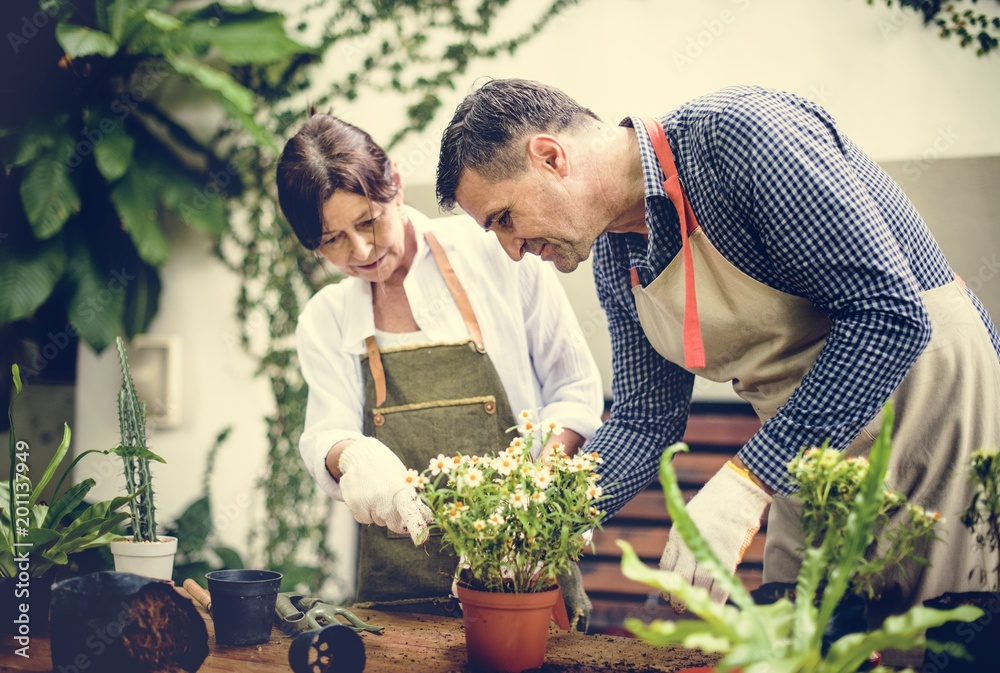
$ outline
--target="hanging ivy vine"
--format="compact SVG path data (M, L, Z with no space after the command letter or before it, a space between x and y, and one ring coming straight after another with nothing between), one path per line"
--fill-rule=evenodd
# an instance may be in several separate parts
M370 2L319 0L305 7L295 21L296 40L316 46L313 51L300 53L279 67L244 66L233 73L238 82L260 94L267 104L256 119L283 140L304 120L307 101L322 109L339 102L355 100L365 92L392 92L405 108L405 121L386 146L389 150L411 134L425 130L441 107L440 94L475 61L513 53L581 0L555 0L530 6L535 18L508 37L494 37L501 19L510 24L509 0L482 0L478 3L438 0L423 0ZM255 532L254 548L263 552L266 566L284 571L289 580L317 588L329 578L332 555L326 544L332 502L317 491L298 454L297 443L304 424L307 389L297 361L294 339L295 322L306 301L322 286L335 280L313 254L300 247L279 214L273 180L277 156L272 149L240 142L240 135L233 131L227 161L243 182L240 199L233 204L231 225L217 247L217 253L243 280L236 311L240 324L239 343L259 364L258 374L269 380L276 407L266 419L269 446L266 474L259 485L265 497L266 516ZM327 71L336 74L331 81L317 81ZM319 32L316 41L308 40L311 31ZM526 13L521 3L518 16Z
M996 0L986 0L980 5L979 0L895 0L900 7L908 8L920 14L925 25L933 25L938 27L940 37L946 39L956 39L962 48L973 45L978 56L982 56L998 48L1000 35L1000 3ZM983 5L992 5L993 9L992 13L983 10ZM886 5L891 7L895 4L893 0L886 0ZM875 0L867 0L868 4L873 4Z

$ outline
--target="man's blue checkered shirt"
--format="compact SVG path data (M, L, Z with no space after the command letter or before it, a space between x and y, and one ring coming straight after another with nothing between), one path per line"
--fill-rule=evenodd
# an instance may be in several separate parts
M753 87L732 87L687 103L662 118L682 183L704 233L722 255L744 273L777 290L804 297L828 311L834 323L821 356L790 400L742 449L739 456L760 479L787 496L792 490L785 479L787 462L802 448L830 440L831 447L845 448L874 417L929 341L931 327L918 293L953 281L953 272L913 205L889 176L840 132L831 116L817 104L790 94ZM612 415L587 446L604 457L603 480L612 497L604 504L610 516L654 478L662 451L684 435L694 376L659 356L644 336L631 294L629 269L636 266L644 286L653 280L680 251L677 213L662 188L662 173L643 125L635 118L621 122L636 128L645 178L647 241L639 234L604 234L594 245L594 272L600 301L608 316L613 350ZM981 303L973 297L1000 358L1000 337Z

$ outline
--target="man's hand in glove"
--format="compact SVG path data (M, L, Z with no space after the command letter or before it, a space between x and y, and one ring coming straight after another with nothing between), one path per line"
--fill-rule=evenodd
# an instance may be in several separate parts
M771 495L755 481L745 469L728 461L705 485L687 505L686 509L701 533L724 566L734 573L747 548L760 528L760 521L765 509L772 501ZM675 571L688 583L708 589L714 602L724 603L729 595L696 560L677 532L671 531L660 562L661 569ZM684 608L676 598L667 597L675 608Z
M421 544L428 538L427 523L433 519L431 511L419 499L414 488L406 483L407 469L390 448L374 438L365 437L351 441L340 453L338 464L339 482L343 499L357 521L362 524L374 524L387 527L394 532L402 534L408 533L416 546Z

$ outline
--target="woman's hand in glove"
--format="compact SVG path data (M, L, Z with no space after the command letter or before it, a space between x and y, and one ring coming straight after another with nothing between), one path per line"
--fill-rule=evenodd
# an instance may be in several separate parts
M374 524L387 527L394 532L402 534L408 533L416 546L422 544L428 537L427 524L433 520L431 511L420 501L414 488L406 483L407 469L390 448L374 438L364 437L352 441L340 454L338 467L341 474L339 482L343 499L357 521L362 524Z
M772 501L771 495L755 482L746 471L728 462L705 485L686 506L687 511L703 536L724 566L734 573L747 548L759 529L764 510ZM723 603L729 598L726 589L718 584L703 566L699 565L679 534L672 530L661 558L660 568L677 572L688 583L708 589L714 602ZM682 604L675 598L664 596L673 607L683 609Z

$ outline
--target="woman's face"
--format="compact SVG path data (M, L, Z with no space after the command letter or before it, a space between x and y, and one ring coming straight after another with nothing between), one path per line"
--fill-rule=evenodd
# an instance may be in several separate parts
M415 252L415 240L412 234L408 235L401 209L403 196L401 188L396 197L388 203L373 202L361 195L339 189L323 204L323 217L324 227L318 251L344 274L377 283L393 279L401 281L407 272Z

